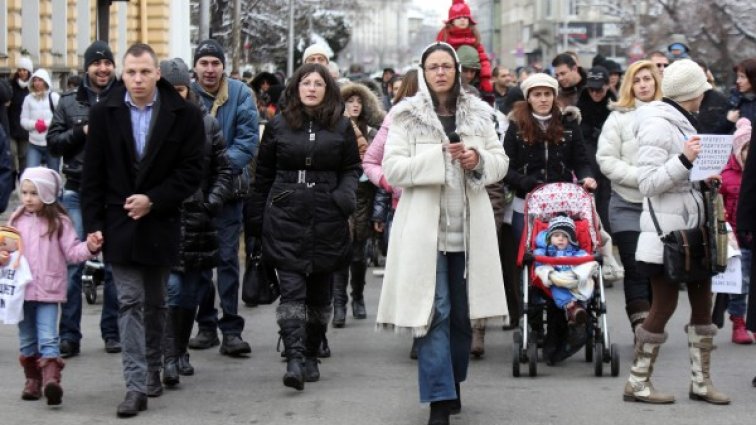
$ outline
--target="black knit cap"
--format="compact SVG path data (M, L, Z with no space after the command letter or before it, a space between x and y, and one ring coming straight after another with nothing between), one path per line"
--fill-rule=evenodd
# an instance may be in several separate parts
M196 65L197 61L201 58L207 56L211 56L219 59L225 69L225 56L223 48L216 40L208 39L200 42L195 50L193 61L193 65Z
M567 235L568 239L571 244L577 245L576 226L574 222L570 217L560 215L554 217L550 220L546 236L546 241L549 245L551 237L554 233L561 232Z
M84 70L86 70L90 64L98 60L106 59L115 64L114 56L110 48L106 42L99 40L92 43L86 50L84 54Z

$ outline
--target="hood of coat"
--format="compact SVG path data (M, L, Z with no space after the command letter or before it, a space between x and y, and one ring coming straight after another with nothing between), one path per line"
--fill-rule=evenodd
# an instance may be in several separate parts
M342 86L340 90L342 99L345 103L351 97L357 95L362 101L362 109L361 118L371 127L379 129L385 117L385 113L382 108L377 96L367 87L362 84L356 83L350 83Z
M649 119L662 119L667 121L676 127L687 136L689 136L697 133L697 131L688 119L679 111L674 106L662 101L653 101L637 109L637 113L634 126L634 133L637 134L640 126L647 125Z
M407 98L392 108L392 122L401 125L417 134L425 134L444 142L447 138L441 123L435 111L429 90L424 77L423 68L418 68L418 82L419 90L415 96ZM457 100L456 119L457 133L462 135L484 134L487 126L493 126L493 109L485 102L461 90Z
M31 77L32 79L36 77L44 81L47 86L47 91L49 91L52 87L51 79L47 70L40 68L33 73Z

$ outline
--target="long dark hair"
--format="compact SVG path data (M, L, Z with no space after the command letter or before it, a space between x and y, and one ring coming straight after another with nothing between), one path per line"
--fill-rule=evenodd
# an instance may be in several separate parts
M284 93L286 101L282 114L288 125L294 129L302 129L307 119L313 119L325 128L333 129L342 117L343 107L339 87L331 76L327 68L319 64L303 64L291 77ZM322 77L326 85L324 98L320 105L313 108L306 108L302 103L299 94L299 83L310 73L316 73Z
M531 145L543 140L544 143L555 145L561 143L564 129L561 119L561 112L557 104L555 96L551 112L551 118L545 132L541 128L539 124L532 114L533 112L532 108L527 101L519 101L515 103L512 113L514 121L519 129L518 133L525 143Z
M733 68L735 72L743 72L746 76L748 81L751 86L751 91L756 92L756 58L750 58L741 62Z
M442 51L448 53L454 61L454 84L451 90L450 95L447 99L445 107L448 111L452 112L456 111L457 100L460 95L461 90L460 69L456 54L451 46L442 42L437 42L425 50L421 58L421 63L420 65L424 73L425 70L425 64L429 55L437 51ZM437 96L431 89L426 79L424 78L427 87L433 102L434 108L438 110L439 102Z
M393 100L396 105L398 103L406 97L412 97L417 93L418 89L418 72L415 68L411 70L407 71L401 80L402 82L400 88L395 95Z

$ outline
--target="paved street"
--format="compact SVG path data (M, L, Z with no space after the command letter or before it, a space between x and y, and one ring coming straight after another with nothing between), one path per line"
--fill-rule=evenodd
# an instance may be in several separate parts
M191 352L197 375L183 378L179 388L149 401L149 410L130 421L136 423L167 424L305 424L309 425L374 424L420 425L427 422L427 407L418 403L415 362L408 358L410 336L374 331L374 315L380 288L380 278L372 277L366 290L369 310L368 320L347 322L347 328L328 330L333 356L321 363L321 382L307 384L303 393L283 387L281 379L285 367L276 351L277 337L273 307L240 308L247 322L243 337L253 345L253 355L247 359L231 359L220 355L216 349ZM584 364L582 351L558 368L539 364L538 378L511 377L511 332L503 332L498 324L489 323L485 359L472 361L468 381L462 386L463 412L453 417L452 424L559 424L596 423L602 419L618 424L657 423L671 424L724 423L752 423L756 390L750 383L756 371L756 346L736 346L729 342L729 325L719 337L719 349L714 354L713 376L716 384L734 399L730 407L712 406L687 399L688 360L683 324L688 312L686 294L681 292L680 307L669 326L670 338L662 350L655 377L656 387L676 394L677 403L666 407L622 402L621 393L631 357L631 336L623 313L621 284L608 290L612 336L621 345L621 377L594 377L592 364ZM48 408L43 401L30 402L19 399L24 377L17 361L17 332L15 326L0 326L0 404L0 424L14 423L75 425L116 423L115 409L124 394L119 355L105 354L99 335L99 299L97 305L84 305L82 354L68 361L63 373L64 401L60 408Z

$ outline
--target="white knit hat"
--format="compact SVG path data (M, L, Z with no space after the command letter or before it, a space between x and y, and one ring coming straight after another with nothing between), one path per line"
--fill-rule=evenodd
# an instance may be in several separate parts
M33 66L32 59L26 56L22 56L18 61L16 69L24 69L28 70L30 74L34 72Z
M708 83L705 74L701 67L690 59L681 59L674 62L664 70L664 76L662 82L662 90L663 96L679 102L694 99L702 95L706 91L713 87Z
M322 54L330 63L330 59L331 53L323 45L319 44L313 44L305 49L303 54L302 63L306 63L308 57L317 54Z
M543 73L534 73L521 83L521 88L526 100L528 98L528 94L531 89L537 87L545 87L550 88L554 91L555 97L558 92L558 84L557 80L547 74Z

